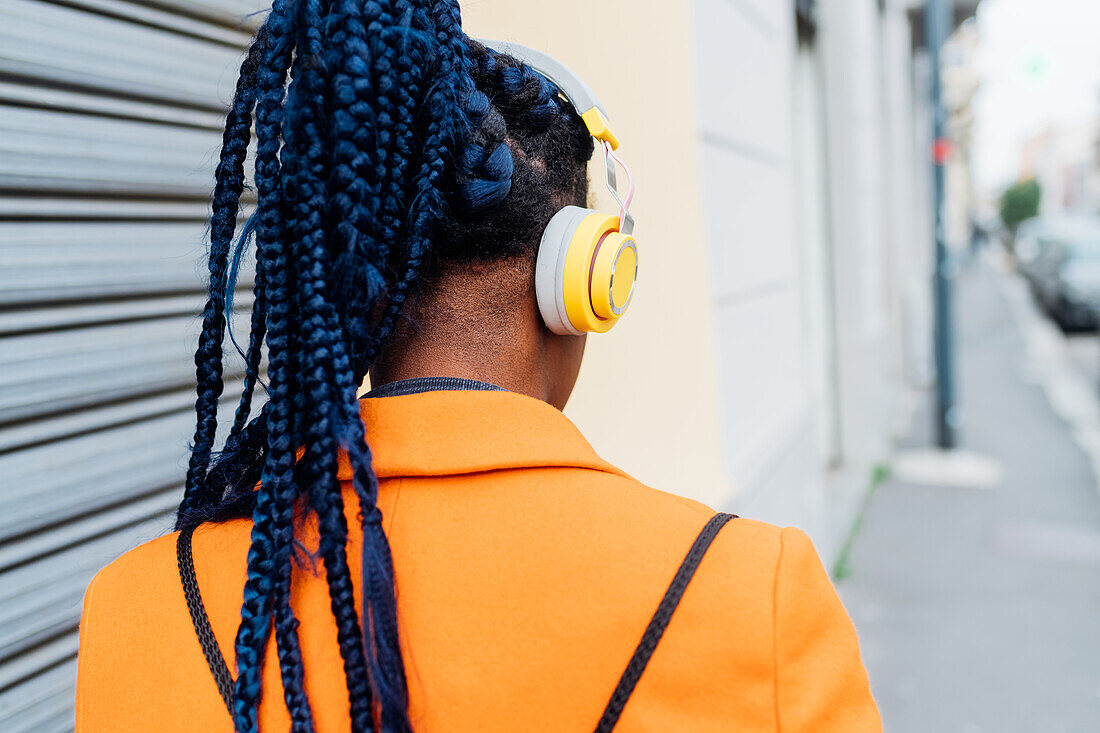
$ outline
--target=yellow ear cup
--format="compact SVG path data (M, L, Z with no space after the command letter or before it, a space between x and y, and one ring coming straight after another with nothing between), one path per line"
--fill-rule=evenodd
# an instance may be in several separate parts
M585 217L578 225L571 239L565 261L563 290L566 313L572 326L579 331L602 333L607 331L616 323L629 301L636 272L637 252L633 237L618 232L619 217L594 212Z
M625 311L631 299L637 274L638 255L636 242L633 237L616 231L606 235L598 247L594 258L590 281L590 295L593 311L599 317L605 319L620 317Z

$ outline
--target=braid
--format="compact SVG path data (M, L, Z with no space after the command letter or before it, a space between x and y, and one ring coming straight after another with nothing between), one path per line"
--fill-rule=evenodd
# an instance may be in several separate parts
M516 60L493 53L464 36L457 0L276 0L243 66L223 140L211 221L210 292L198 351L197 427L178 527L251 515L252 531L236 646L237 677L233 715L239 733L258 733L264 657L273 634L292 733L314 730L296 617L291 604L296 516L314 514L355 733L410 733L408 690L398 628L394 562L378 505L379 483L356 397L357 389L408 309L427 268L481 231L508 217L518 204L529 211L516 236L549 220L547 189L574 199L592 146L574 112L564 111L556 87ZM249 243L255 246L256 274L242 394L223 451L213 456L217 402L222 389L222 341L240 259ZM337 472L340 452L347 453L362 526L362 615L357 614L353 563L349 562L347 504ZM257 208L230 258L252 117L255 121ZM267 400L256 418L248 420L267 344ZM473 258L504 253L499 235L456 254ZM537 189L541 199L536 207L524 199Z
M259 55L265 37L259 34L243 62L223 135L223 145L217 170L210 229L210 248L208 260L209 294L203 313L203 325L195 359L198 386L196 404L197 424L186 479L185 493L179 511L184 514L215 501L205 490L205 481L216 433L218 401L223 391L222 366L222 342L226 325L225 310L225 282L228 256L236 224L240 196L244 187L244 163L249 142L252 110L255 103L254 78Z
M513 158L511 149L506 142L507 126L501 113L491 105L488 97L482 91L475 91L468 96L467 113L471 122L472 133L459 158L457 175L458 181L459 204L467 215L494 208L504 201L510 190L513 171Z
M467 97L467 114L473 127L466 145L461 152L456 176L458 216L449 219L434 253L437 262L459 262L490 260L504 256L533 256L546 223L564 205L586 206L587 186L586 166L595 145L574 108L561 100L558 88L532 68L509 56L500 54L472 40L468 43L471 74L478 91ZM506 142L507 153L499 145Z
M249 336L246 350L242 351L230 329L230 335L237 350L244 359L245 375L242 391L235 413L233 424L227 437L226 446L231 449L238 445L251 411L253 394L258 383L263 341L266 334L266 311L264 273L257 262L253 285L253 305L251 310ZM239 272L240 263L245 249L254 236L256 220L254 215L247 222L240 236L226 288L227 312L232 312L232 299Z
M321 139L317 102L323 90L317 62L321 57L321 18L308 21L302 58L314 60L305 64L300 89L292 89L291 106L302 112L284 128L288 154L288 180L295 195L288 202L294 235L299 286L297 303L302 336L296 350L302 356L303 404L306 422L302 485L309 487L309 497L319 519L321 546L332 609L337 622L338 641L346 675L353 731L371 731L370 711L373 697L361 630L355 610L353 586L346 552L347 530L341 488L336 476L338 447L333 424L342 408L334 391L334 365L343 349L344 336L328 298L327 274L328 267L323 216L327 173L329 162L317 140ZM308 0L306 9L313 10L316 0Z
M421 165L414 180L413 209L409 216L412 230L406 244L405 267L393 288L389 305L378 329L378 336L365 352L367 366L376 357L386 336L390 334L397 319L404 309L409 290L420 274L428 253L429 241L443 212L448 210L441 184L447 167L447 151L462 147L467 127L462 95L473 91L472 81L468 80L469 66L467 40L462 32L460 11L456 0L446 0L439 3L432 3L429 12L436 25L436 41L441 48L438 77L455 79L455 83L434 86L427 102L429 117Z
M263 278L262 272L257 268L254 287L254 299L250 327L249 341L245 355L245 378L242 389L242 394L235 412L234 421L227 440L227 447L233 447L239 444L240 438L251 411L253 395L258 382L263 340L266 334L266 309Z
M474 78L479 88L494 90L493 103L510 124L534 130L544 130L557 122L564 109L558 97L560 92L551 82L532 68L506 56L478 44L476 48Z
M377 212L377 197L371 195L377 189L376 170L370 165L378 142L372 74L364 66L371 55L367 40L366 24L379 14L378 3L353 0L337 0L327 26L329 51L327 64L333 69L331 122L332 154L329 195L328 222L336 239L335 271L344 275L335 285L339 292L338 300L344 303L342 315L352 338L359 342L369 338L370 327L359 314L369 314L385 292L384 262L378 255L378 238L374 228Z
M262 478L262 488L257 493L242 605L242 619L235 642L238 672L234 713L236 730L245 733L258 732L257 709L262 692L262 662L269 632L273 603L276 507L282 483L292 479L294 460L290 421L289 350L286 343L287 266L281 212L281 168L278 156L283 94L292 47L288 32L291 26L286 0L276 0L265 24L272 39L265 51L257 76L258 93L256 107L257 146L255 168L258 197L256 240L258 269L267 277L266 316L270 359L271 413L267 433L267 451Z
M281 409L284 405L283 378L291 389L298 387L303 390L292 419L291 435L301 435L304 421L308 466L318 449L335 452L330 440L327 446L323 440L328 433L324 406L317 415L311 407L326 405L323 349L326 332L313 319L303 327L291 313L293 308L310 319L319 262L317 252L324 246L318 202L323 199L322 174L326 163L319 141L317 102L322 88L316 63L320 56L320 0L303 0L299 5L298 53L295 57L287 103L288 111L283 120L285 197L282 202L289 241L272 255L278 266L288 270L274 272L273 288L281 294L280 285L296 280L298 286L290 288L286 298L273 299L268 330L272 342L285 337L289 346L287 360L277 358L272 345L272 383L278 383L279 393L271 399ZM303 668L297 631L298 623L290 603L294 539L294 511L299 485L311 486L313 492L333 490L314 481L302 482L295 471L294 443L270 450L268 461L278 471L270 485L275 498L272 532L274 540L272 582L276 644L285 697L294 733L307 733L313 730L312 714L303 684ZM323 354L318 358L312 358L303 341ZM300 369L294 374L291 370L300 359ZM284 260L281 255L288 250L292 255Z

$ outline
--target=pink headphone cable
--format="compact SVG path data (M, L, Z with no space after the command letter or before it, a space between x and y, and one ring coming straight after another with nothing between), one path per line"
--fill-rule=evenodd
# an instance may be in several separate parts
M603 146L605 151L605 155L612 160L623 169L627 176L628 186L625 199L620 198L615 186L611 185L614 181L614 172L609 169L608 184L613 196L620 205L620 221L625 223L629 214L629 206L632 200L634 193L634 184L631 172L623 160L616 155L607 141L603 141Z

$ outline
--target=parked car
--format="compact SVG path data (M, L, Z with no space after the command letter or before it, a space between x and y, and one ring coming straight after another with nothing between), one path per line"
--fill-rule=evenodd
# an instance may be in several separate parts
M1055 243L1067 235L1077 231L1089 231L1097 227L1097 216L1090 213L1065 212L1056 214L1039 216L1026 220L1019 225L1009 244L1015 259L1017 268L1033 286L1043 265L1041 258L1045 246Z
M1035 217L1025 221L1019 225L1013 237L1006 227L1005 232L1010 234L1006 244L1014 255L1017 269L1028 281L1033 286L1037 272L1036 267L1040 251L1040 237L1045 235L1057 225L1053 217Z
M1016 250L1020 269L1028 279L1039 302L1047 313L1065 330L1091 330L1100 326L1100 215L1064 215L1057 217L1036 218L1018 230Z

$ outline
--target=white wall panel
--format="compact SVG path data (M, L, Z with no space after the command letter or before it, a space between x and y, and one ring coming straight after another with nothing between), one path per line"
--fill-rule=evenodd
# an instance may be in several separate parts
M727 455L735 484L744 487L745 480L755 478L755 466L777 450L775 437L789 432L789 424L805 410L806 390L802 367L802 345L799 336L800 313L797 292L787 287L750 300L718 308L716 313L720 364L723 379L722 408Z
M783 0L728 0L733 4L737 5L742 11L749 18L765 33L773 35L780 35L786 32L787 26L791 25L792 4Z
M767 473L781 463L801 486L811 485L814 460L795 462L784 456L809 421L808 383L802 329L802 302L798 234L799 209L792 175L793 111L792 85L795 17L792 2L763 0L701 0L695 4L704 220L708 243L718 345L724 454L737 494L731 506L751 512L768 506L767 519L789 524L801 518L792 510L799 497L792 488L761 501L763 487L774 490Z
M756 294L790 286L795 273L794 219L789 214L793 199L792 184L787 166L747 156L718 142L704 140L702 166L705 227L708 236L714 296L719 304L752 297Z
M699 0L696 4L696 52L699 93L699 126L704 137L714 136L740 147L748 154L771 160L785 160L790 152L790 88L792 35L788 25L793 27L793 8L787 0L777 0L774 5L786 8L783 22L772 32L758 22L753 11L747 14L740 0Z

